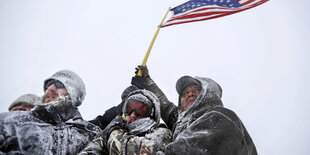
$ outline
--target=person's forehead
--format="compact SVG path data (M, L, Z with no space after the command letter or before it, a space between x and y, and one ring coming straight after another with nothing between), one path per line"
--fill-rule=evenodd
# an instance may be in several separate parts
M19 104L21 105L17 105L12 108L21 107L26 107L26 105L24 104Z
M20 102L16 105L19 106L24 106L28 107L31 106L30 103ZM16 107L15 105L14 107Z
M30 108L30 109L34 107L35 106L31 106L28 104L24 103L20 105L17 105L11 108L10 110L22 109L26 108Z
M34 107L34 105L30 105L30 104L25 103L20 106L29 107L31 107L29 108Z
M184 90L192 89L199 88L199 86L194 84L190 85L188 85Z

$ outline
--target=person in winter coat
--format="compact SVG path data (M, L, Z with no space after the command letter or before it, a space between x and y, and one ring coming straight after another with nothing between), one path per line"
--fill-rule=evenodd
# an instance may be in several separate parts
M131 85L132 86L128 86L123 92L121 96L121 98L122 100L120 104L109 109L105 111L106 112L102 115L98 115L95 119L88 121L98 126L103 130L104 130L111 121L117 116L121 116L122 114L122 108L124 104L124 102L127 96L132 92L138 89L138 87Z
M157 153L170 155L175 154L187 154L222 155L257 155L256 148L250 136L242 122L234 112L224 107L221 100L222 92L220 85L210 78L202 77L196 77L184 76L179 79L176 84L176 89L179 95L178 107L169 101L165 95L156 84L149 76L147 67L139 66L136 68L142 70L142 77L134 77L133 84L138 81L140 81L137 85L141 85L141 80L144 85L145 89L149 90L156 94L160 101L161 105L161 115L163 120L173 132L173 141L161 152Z
M39 96L32 94L25 94L21 96L11 103L11 104L8 109L10 111L29 111L33 108L35 107L35 101L36 103L39 99Z
M118 116L95 138L79 155L88 154L109 154L116 155L125 154L129 155L136 154L156 154L157 151L163 150L166 145L170 142L172 137L172 133L164 124L160 124L160 104L158 99L152 92L145 90L140 89L133 92L129 94L124 103L122 111L124 115L124 117Z
M100 128L82 119L77 107L82 104L83 101L86 94L85 90L85 86L81 78L74 72L67 70L61 70L52 75L51 77L44 81L44 89L45 93L40 102L36 103L36 107L30 112L21 111L0 113L0 154L53 154L57 155L68 154L76 154L82 150L100 131Z

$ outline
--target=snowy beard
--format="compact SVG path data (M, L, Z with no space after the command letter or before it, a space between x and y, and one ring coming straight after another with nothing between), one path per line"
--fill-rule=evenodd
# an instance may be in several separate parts
M44 107L53 108L53 112L54 111L65 121L73 117L74 112L75 108L73 108L73 106L71 98L67 95L65 96L58 94L58 96L56 100L45 103L44 102L47 95L45 94L42 98L41 103L39 103L38 102L37 107Z

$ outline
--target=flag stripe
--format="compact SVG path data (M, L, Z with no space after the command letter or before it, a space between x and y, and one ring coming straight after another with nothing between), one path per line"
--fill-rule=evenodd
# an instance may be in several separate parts
M234 11L237 9L235 8L228 8L230 9L219 7L213 7L207 6L196 10L194 10L190 12L185 13L177 15L171 18L172 19L180 18L188 15L196 14L200 13L211 12L211 14L214 10L215 14L217 12L221 12Z
M244 1L246 2L240 4L243 6L244 6L248 5L253 2L255 2L255 0L247 0L249 1Z
M229 15L236 13L255 7L264 3L268 1L269 0L240 0L239 2L241 3L241 7L235 8L231 8L221 7L214 5L210 5L204 6L190 10L186 12L178 14L172 17L161 26L162 27L166 27L168 26L180 24L192 22L207 20L221 17Z
M217 15L219 14L213 14L215 15L211 15L207 17L199 17L192 19L187 19L175 21L172 21L167 24L167 23L164 25L160 27L165 27L173 25L186 23L200 21L211 19L217 18L219 17L226 16L226 14L221 14Z
M181 16L176 16L170 20L181 19L183 19L195 17L202 16L206 16L214 14L224 13L226 12L237 11L234 9L235 10L231 10L223 9L216 8L211 10L210 9L206 9L198 11L188 13Z
M171 20L180 19L191 18L201 16L206 16L214 14L212 13L217 14L227 12L239 12L249 8L257 6L255 5L257 4L253 4L246 7L240 8L230 8L216 7L212 7L208 8L204 7L204 8L192 11L182 15L173 17Z

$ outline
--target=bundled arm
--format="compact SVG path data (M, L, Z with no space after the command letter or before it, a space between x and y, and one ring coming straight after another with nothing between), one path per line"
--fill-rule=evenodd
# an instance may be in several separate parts
M142 71L142 76L137 76L133 77L132 82L133 85L144 86L142 87L152 92L158 97L160 101L161 117L163 120L167 125L169 129L174 130L174 127L178 117L178 109L176 105L169 101L165 94L162 91L152 79L150 78L147 67L145 66L139 66L135 69L137 70L141 69Z
M127 96L132 92L138 89L136 86L132 85L130 85L124 90L121 96L122 102L116 106L114 106L111 108L105 111L106 112L102 115L98 115L95 119L88 121L98 126L103 130L104 130L111 121L117 116L121 116L122 114L122 108L124 104L124 102Z
M98 126L103 130L107 127L110 122L117 116L120 116L122 112L121 111L122 107L124 103L123 101L117 106L115 106L105 111L106 112L102 115L98 115L95 119L88 121Z

